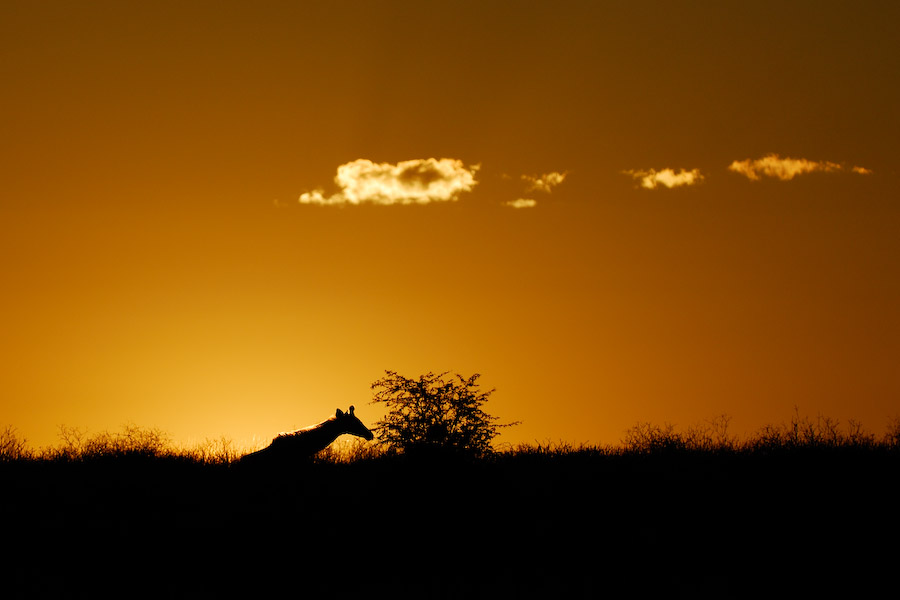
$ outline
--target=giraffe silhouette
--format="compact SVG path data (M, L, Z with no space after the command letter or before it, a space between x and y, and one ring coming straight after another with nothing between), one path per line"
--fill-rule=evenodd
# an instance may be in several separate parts
M349 411L345 412L337 409L335 414L320 423L293 431L278 434L266 448L248 454L239 459L244 463L273 462L284 462L308 459L327 447L341 435L348 434L371 440L375 437L373 433L354 415L354 406L350 406Z

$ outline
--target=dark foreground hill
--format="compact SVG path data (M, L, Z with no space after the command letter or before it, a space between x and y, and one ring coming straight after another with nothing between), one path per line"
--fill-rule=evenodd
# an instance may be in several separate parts
M275 594L304 598L351 597L452 598L755 597L772 595L842 593L871 598L892 578L896 564L898 456L889 452L796 452L767 455L693 452L627 456L577 451L560 453L520 452L482 461L386 457L351 462L302 464L286 470L266 471L159 457L124 456L78 461L14 461L0 464L4 553L0 597L150 597L154 598L259 597Z

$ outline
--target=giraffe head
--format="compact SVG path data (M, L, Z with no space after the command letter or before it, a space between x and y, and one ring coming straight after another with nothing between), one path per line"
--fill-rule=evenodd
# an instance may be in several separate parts
M336 410L335 419L341 426L343 432L361 437L367 440L372 440L374 435L354 414L354 406L350 406L349 411L345 413L339 409Z

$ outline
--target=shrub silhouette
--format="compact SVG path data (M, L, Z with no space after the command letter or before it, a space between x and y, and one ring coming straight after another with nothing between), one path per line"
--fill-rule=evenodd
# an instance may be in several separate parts
M18 431L13 426L7 426L0 431L0 462L7 461L12 461L27 458L31 456L31 454L26 446L26 439L19 436Z
M628 430L622 442L623 451L630 454L649 454L687 452L734 452L738 447L738 441L728 435L729 416L724 414L707 421L704 425L692 426L684 432L676 431L675 426L667 423L661 426L648 422L640 422Z
M374 427L379 443L389 451L398 451L404 453L431 451L451 452L474 456L482 456L493 452L492 441L500 429L517 423L497 424L497 418L484 411L483 407L494 390L481 391L477 382L479 373L467 378L457 374L447 379L448 372L437 374L430 372L415 379L402 376L393 371L385 371L386 375L370 386L376 391L372 403L383 403L389 408L385 418L377 422Z
M161 458L173 455L171 441L167 433L157 428L144 428L131 424L126 424L121 432L104 431L89 435L84 431L75 427L59 426L59 436L64 444L50 452L54 458L68 460L86 460L100 458L135 457Z

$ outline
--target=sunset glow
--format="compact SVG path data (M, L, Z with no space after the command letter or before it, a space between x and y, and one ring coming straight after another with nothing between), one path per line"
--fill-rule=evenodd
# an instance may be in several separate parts
M639 420L688 426L728 413L734 435L786 420L795 412L858 420L879 435L900 408L900 190L896 169L900 95L900 3L836 3L428 2L272 2L3 2L0 6L0 72L2 76L0 154L0 370L2 418L34 446L54 445L60 424L99 432L129 423L166 430L179 443L225 436L246 445L319 421L352 404L365 423L381 417L369 386L389 369L410 377L428 372L480 373L498 418L522 423L500 434L501 443L557 442L615 444Z

